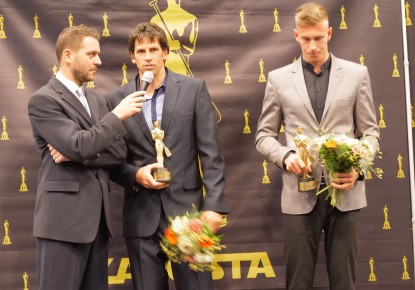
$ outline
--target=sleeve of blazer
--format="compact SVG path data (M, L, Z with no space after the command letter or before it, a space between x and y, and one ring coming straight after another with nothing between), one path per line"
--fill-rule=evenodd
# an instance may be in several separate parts
M123 137L120 136L115 138L114 142L100 153L98 153L96 157L83 162L84 165L90 167L110 167L121 164L125 161L127 154L127 147ZM101 118L110 112L104 101L99 101L99 108L100 112L99 114L100 118Z
M279 130L282 124L283 116L283 111L279 99L277 91L276 76L277 71L274 71L269 74L263 101L262 112L258 121L255 144L258 151L279 168L284 169L284 165L283 162L285 157L292 149L282 145L277 139L279 134Z
M41 137L44 141L51 145L62 154L68 157L71 161L80 162L96 158L98 154L115 143L121 141L126 133L126 130L120 120L112 113L105 114L96 124L91 127L80 126L79 115L67 104L57 98L52 97L51 93L44 90L40 90L33 95L29 101L28 107L28 111L34 134Z
M203 210L208 210L226 214L228 210L224 200L224 188L225 184L224 171L224 161L220 152L217 134L217 126L212 106L212 102L204 81L201 81L197 92L195 114L196 118L195 125L195 129L197 141L198 151L202 168L203 176L203 181L206 191L206 195L203 204Z
M358 95L356 103L355 111L355 116L356 132L357 138L363 138L367 139L375 150L378 150L379 146L380 135L376 117L376 112L373 101L370 78L367 67L363 66L363 70L360 83L358 85Z

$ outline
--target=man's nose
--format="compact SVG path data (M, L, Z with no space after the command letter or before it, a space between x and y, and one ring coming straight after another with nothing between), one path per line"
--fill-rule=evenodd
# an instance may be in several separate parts
M94 63L99 66L103 63L102 62L99 56L96 56Z

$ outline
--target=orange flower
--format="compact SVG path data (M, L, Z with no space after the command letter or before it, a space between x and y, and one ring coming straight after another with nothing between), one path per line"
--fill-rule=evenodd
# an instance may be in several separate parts
M329 140L325 142L324 145L328 148L338 148L338 143L336 141L332 140Z
M199 242L200 246L203 248L207 248L213 245L214 243L214 242L211 238L207 236L202 236L204 237L200 237Z
M168 228L166 228L164 232L165 236L167 240L170 244L175 245L177 244L177 239L176 235L173 231Z

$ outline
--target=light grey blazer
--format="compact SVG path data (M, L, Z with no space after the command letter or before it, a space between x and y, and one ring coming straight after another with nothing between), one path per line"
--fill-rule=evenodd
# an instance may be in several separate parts
M268 77L263 104L262 113L259 119L255 142L257 150L278 167L283 168L283 160L286 154L291 150L298 152L294 140L297 127L302 127L304 135L314 138L318 137L322 130L339 134L343 133L351 137L358 138L377 137L369 139L376 150L379 146L379 131L376 119L376 113L373 102L370 80L367 67L338 58L332 55L332 60L327 97L321 123L317 121L308 95L303 73L301 58L294 63L270 72ZM283 184L281 200L282 212L288 214L305 214L312 210L317 200L315 193L308 193L298 192L297 183L297 176L283 170ZM340 211L348 211L363 208L367 205L364 181L356 181L355 186L342 194L341 204L336 205ZM323 169L319 162L314 162L312 175L318 182L321 178ZM282 142L279 131L282 124L284 123L286 142Z

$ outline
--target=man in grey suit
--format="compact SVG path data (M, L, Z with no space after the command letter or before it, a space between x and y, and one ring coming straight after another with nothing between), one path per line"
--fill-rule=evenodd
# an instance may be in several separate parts
M160 246L160 240L168 223L168 217L183 214L187 211L191 211L193 206L198 210L202 210L201 218L215 231L220 228L224 214L229 211L224 201L224 162L219 150L216 125L211 100L204 81L177 74L165 68L164 63L168 56L169 48L165 32L154 23L143 23L136 26L132 31L129 38L129 50L132 61L138 68L138 73L135 79L108 96L108 103L111 109L120 102L125 96L138 89L144 72L151 71L155 76L145 95L149 101L143 102L143 112L123 122L129 133L125 138L128 149L127 163L112 170L112 179L124 187L123 233L125 238L130 262L134 290L168 290L168 278L165 266L167 259ZM184 263L179 264L171 263L176 290L191 290L212 289L212 277L210 272L194 272ZM171 183L156 182L151 173L152 169L162 167L157 161L155 145L151 133L157 126L156 122L161 125L156 129L164 132L164 145L171 150L171 156L164 156L164 166L171 171ZM200 158L202 173L199 169L198 158ZM203 185L207 193L203 195Z
M59 62L59 70L56 76L31 96L28 106L28 113L32 126L34 138L41 155L42 164L39 172L33 232L37 240L37 254L39 290L101 290L108 289L108 246L111 233L111 222L109 202L109 167L124 162L126 155L126 147L122 137L127 133L122 121L141 111L142 93L135 93L126 98L110 113L104 99L91 91L84 91L81 83L94 80L95 73L101 64L99 40L100 36L98 31L83 25L63 29L56 42L56 52Z
M328 180L319 162L314 162L311 169L310 163L301 159L295 144L296 129L301 127L303 134L314 139L324 132L333 132L355 138L367 138L376 151L379 145L379 136L368 71L366 67L336 57L328 52L328 43L332 35L332 29L329 25L327 11L321 4L309 3L297 8L295 18L296 27L294 31L295 38L302 48L302 57L294 63L270 72L264 96L262 113L259 120L256 136L256 149L269 160L283 170L283 184L281 202L283 217L284 241L284 251L286 262L286 289L312 289L313 280L321 235L324 229L326 259L331 290L347 290L354 289L357 259L357 250L361 209L367 205L363 178L352 168L349 173L338 173L335 180ZM298 192L297 176L302 175L305 168L309 171L321 187L330 184L335 188L343 190L341 203L333 207L325 200L326 192L316 196L316 192ZM278 139L280 126L285 125L285 145Z

